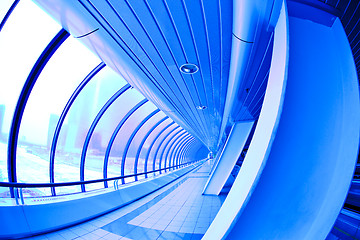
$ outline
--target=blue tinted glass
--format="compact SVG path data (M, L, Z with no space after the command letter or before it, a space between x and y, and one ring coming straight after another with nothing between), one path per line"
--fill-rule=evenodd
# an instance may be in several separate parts
M151 160L151 167L147 170L156 170L160 169L159 166L160 159L161 153L163 149L164 145L168 139L167 137L165 140L165 138L172 130L176 131L178 130L174 130L174 129L179 126L177 124L173 124L172 126L165 130L155 142L152 150L151 151L149 160ZM153 161L155 160L155 168L153 169ZM156 172L155 175L159 174L159 172ZM156 158L155 158L155 154L156 154ZM179 129L178 127L177 129ZM149 163L148 164L149 166Z
M142 172L143 171L139 170L143 168L144 170L145 172L145 163L147 168L146 170L148 171L152 171L153 159L154 153L156 150L156 145L155 147L156 141L154 142L156 135L157 137L159 133L163 131L164 128L172 122L172 120L170 119L168 119L163 122L150 134L146 140L142 149L141 150L140 155L140 159L144 159L144 163L143 167L142 167L140 163L138 167L139 168L138 173ZM149 155L147 164L146 162L146 157L148 153ZM149 151L152 143L154 143L154 144L150 152L150 154Z
M131 119L127 122L123 132L122 133L121 137L119 134L119 138L124 139L124 145L127 143L129 138L141 121L151 113L155 110L157 109L154 105L149 102L145 104L145 105L132 115ZM132 148L131 145L130 145L126 155L125 163L124 167L125 171L125 175L135 174L134 173L134 166L136 153L139 143L134 142ZM134 181L134 177L130 177L132 178L127 178L126 177L125 182L129 182ZM122 150L125 151L125 149Z
M19 135L20 140L18 146L17 162L18 180L22 182L49 182L49 169L50 149L56 125L63 110L68 100L76 88L85 76L99 63L99 59L97 58L88 50L73 38L68 38L49 61L39 77L32 91L25 109ZM36 175L25 174L30 170ZM22 149L26 149L27 153L23 153Z
M30 1L21 1L19 3L8 19L0 34L0 64L1 68L0 75L0 165L0 181L8 181L7 174L7 166L6 159L8 136L15 107L22 88L27 77L34 64L45 48L52 39L61 28L60 26L34 4ZM39 158L34 155L24 146L18 149L19 162L26 158L33 159ZM19 174L29 177L29 176L35 174L30 171L21 172L21 169ZM23 143L25 139L20 137L19 141ZM40 177L39 181L45 180ZM8 191L6 189L0 191Z
M129 152L132 152L134 157L136 155L140 144L145 136L152 128L156 123L165 117L165 113L160 112L156 114L143 125L134 138L131 145L130 144ZM144 148L146 148L145 143L144 141L144 144L142 148L138 159L137 165L136 167L134 163L134 168L137 167L137 173L140 173L144 172L145 156L141 153ZM137 177L139 178L137 179L141 179L145 177L145 175L141 175Z
M144 98L139 92L134 89L130 89L123 94L114 104L110 110L109 108L108 118L109 120L106 126L107 130L107 135L103 138L104 144L104 148L107 148L111 137L119 124L128 112L130 112L132 108ZM115 139L112 146L108 162L108 177L116 177L121 175L121 163L123 151L124 147L129 136L129 134L127 134L127 138L123 135L129 131L124 129L126 128L128 122L134 121L133 118L129 118L122 126ZM138 121L136 118L134 123L135 125ZM142 106L139 111L143 108Z
M63 128L61 130L58 142L58 151L55 158L55 182L79 181L80 173L81 154L86 136L91 125L98 112L113 94L119 89L126 84L124 80L113 72L113 71L106 67L99 72L83 89L74 102L65 120ZM102 178L102 160L97 156L98 152L96 151L99 147L90 143L85 164L89 163L90 167L96 165L96 168L87 169L85 172L85 179L95 179ZM80 186L65 188L59 188L60 193L66 193L80 190ZM96 133L92 136L97 138Z

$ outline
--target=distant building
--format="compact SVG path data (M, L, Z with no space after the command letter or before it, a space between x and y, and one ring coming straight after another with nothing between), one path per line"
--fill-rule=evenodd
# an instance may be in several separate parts
M2 128L4 120L5 110L5 105L0 105L0 140L4 140L3 131L2 133Z

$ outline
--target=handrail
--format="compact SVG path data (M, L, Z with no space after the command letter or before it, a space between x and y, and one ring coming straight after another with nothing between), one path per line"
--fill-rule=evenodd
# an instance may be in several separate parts
M51 187L55 187L74 186L79 185L96 183L116 180L143 175L160 171L171 168L173 168L198 162L200 160L192 162L180 164L176 166L169 167L161 169L154 170L147 172L122 176L109 178L92 180L82 181L73 182L57 183L25 183L5 182L0 182L0 187L29 188L34 188Z

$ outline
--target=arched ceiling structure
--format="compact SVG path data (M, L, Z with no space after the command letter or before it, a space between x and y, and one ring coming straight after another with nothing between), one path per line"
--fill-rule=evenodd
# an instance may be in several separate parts
M88 0L72 1L60 1L56 4L40 0L35 1L59 22L69 33L78 38L103 60L106 64L119 73L130 83L179 124L202 142L211 150L216 152L222 140L228 133L233 122L258 119L267 83L272 52L272 34L271 27L274 23L279 9L279 1L271 1L262 13L255 19L245 12L246 6L240 1L134 1L92 1ZM359 27L359 4L355 1L324 1L311 0L300 1L332 13L341 19L348 37L359 69L359 37L356 31ZM197 71L190 73L181 69L185 64L194 64ZM251 32L244 22L257 27L255 32ZM226 101L236 103L226 108ZM237 81L237 85L233 85L233 81ZM235 93L231 90L236 87Z

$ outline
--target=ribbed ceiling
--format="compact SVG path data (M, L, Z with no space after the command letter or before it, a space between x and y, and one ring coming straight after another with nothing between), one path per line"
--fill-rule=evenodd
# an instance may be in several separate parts
M223 114L228 81L231 49L233 6L231 1L207 0L193 1L189 0L175 1L171 0L153 1L123 1L107 0L103 1L81 0L74 2L62 2L56 7L52 6L48 1L36 0L74 36L87 36L80 39L103 59L106 63L120 74L175 121L204 143L210 149L216 151ZM266 87L272 52L272 32L267 32L262 38L248 64L251 69L245 78L244 83L238 91L237 104L233 110L233 120L240 121L257 118L260 112ZM350 42L357 68L360 73L359 19L360 13L358 0L334 0L330 1L310 0L294 0L322 9L340 17ZM188 63L196 65L199 69L195 74L188 74L180 71L180 67Z
M138 66L166 98L161 100L170 110L169 115L175 114L208 146L215 146L219 136L219 129L222 117L228 79L231 41L232 19L232 1L226 1L132 1L107 1L80 1L82 5L111 36L117 40L126 53L136 61ZM180 67L188 63L194 64L199 67L199 71L193 74L187 74L180 71ZM144 79L137 79L137 86L147 87L140 83Z

